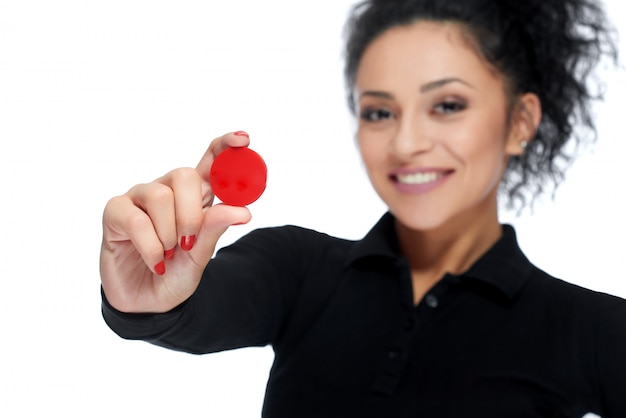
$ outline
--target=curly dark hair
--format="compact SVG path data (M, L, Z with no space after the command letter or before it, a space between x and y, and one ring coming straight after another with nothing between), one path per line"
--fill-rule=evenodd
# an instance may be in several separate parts
M510 158L500 189L508 198L508 207L522 209L548 188L555 192L573 158L573 153L582 144L595 141L597 135L591 107L592 100L603 98L603 84L596 79L593 86L589 82L597 65L605 55L617 64L616 30L609 24L601 4L593 0L366 0L354 6L345 28L345 78L350 110L355 113L353 89L360 60L367 46L386 30L396 26L411 24L418 20L457 22L472 39L478 50L487 61L505 77L510 102L521 93L534 92L542 103L542 119L534 138L529 144L524 154Z

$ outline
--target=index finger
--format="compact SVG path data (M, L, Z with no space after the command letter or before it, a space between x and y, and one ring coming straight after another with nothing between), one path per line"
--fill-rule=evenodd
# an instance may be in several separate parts
M244 131L239 131L226 134L213 140L196 167L196 169L204 180L208 181L212 165L216 156L224 150L230 147L247 147L250 142L249 135Z

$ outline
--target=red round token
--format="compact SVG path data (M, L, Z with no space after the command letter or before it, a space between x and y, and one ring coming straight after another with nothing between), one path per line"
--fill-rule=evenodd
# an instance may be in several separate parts
M218 154L211 168L209 181L215 195L225 204L233 206L245 206L254 202L260 197L266 187L267 169L265 162L257 153L246 147L231 147Z

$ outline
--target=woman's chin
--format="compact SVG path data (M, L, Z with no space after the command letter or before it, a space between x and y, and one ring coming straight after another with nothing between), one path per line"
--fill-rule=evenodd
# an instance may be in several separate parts
M394 215L396 221L406 228L417 231L429 231L437 229L446 224L447 218L442 211L438 211L434 212L425 210L415 211L408 210L404 208L397 210L390 208L390 212Z

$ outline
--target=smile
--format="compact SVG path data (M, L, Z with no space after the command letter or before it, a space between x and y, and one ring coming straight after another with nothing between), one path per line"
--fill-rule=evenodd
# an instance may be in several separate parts
M418 195L428 193L440 187L448 181L454 173L454 170L446 169L423 168L415 170L399 170L390 175L390 179L393 183L398 191L403 194Z
M413 185L420 185L433 182L439 179L445 175L441 172L417 172L419 173L403 174L398 174L395 176L397 181L402 184Z

